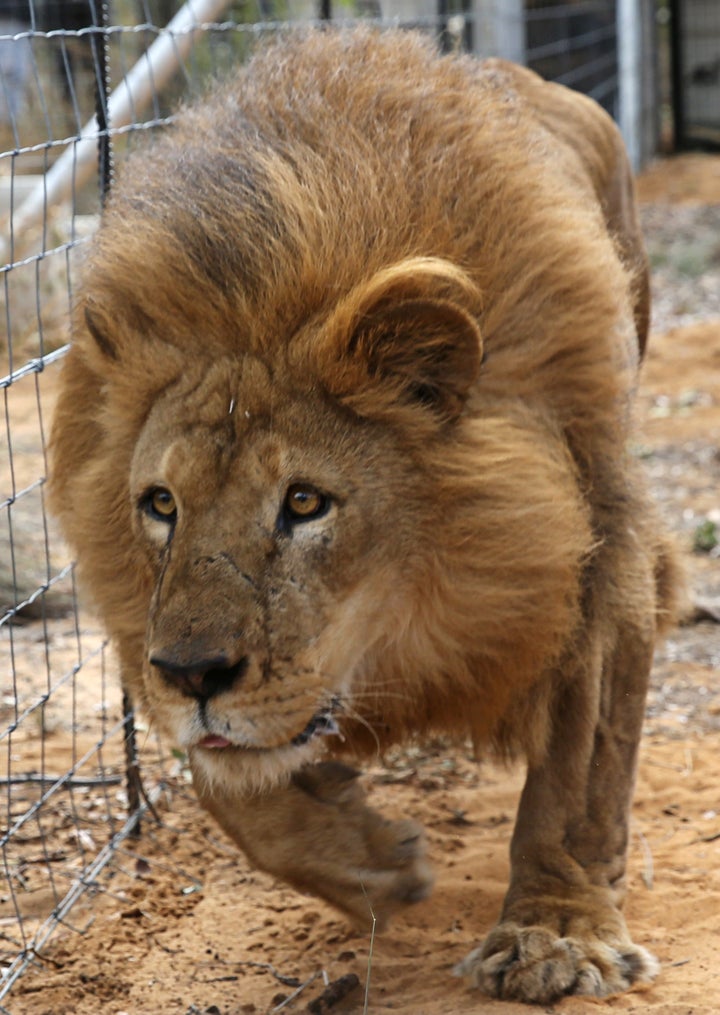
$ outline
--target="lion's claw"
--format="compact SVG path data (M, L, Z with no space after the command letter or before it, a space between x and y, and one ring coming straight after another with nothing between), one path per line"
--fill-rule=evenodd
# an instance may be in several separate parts
M603 997L623 991L636 982L652 980L658 971L657 961L648 951L625 940L620 949L595 937L586 939L559 936L545 927L524 927L511 923L502 923L492 931L481 947L470 953L455 969L457 975L468 977L473 985L494 997L546 1004L566 995L584 995Z

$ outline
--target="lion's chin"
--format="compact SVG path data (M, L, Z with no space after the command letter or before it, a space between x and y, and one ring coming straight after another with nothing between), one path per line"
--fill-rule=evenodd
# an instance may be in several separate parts
M213 788L222 788L225 794L230 790L243 796L265 791L286 783L293 774L304 766L318 760L326 752L322 738L313 737L301 744L292 743L274 748L241 747L228 742L224 737L210 735L189 749L188 755L194 780L202 789L212 792Z

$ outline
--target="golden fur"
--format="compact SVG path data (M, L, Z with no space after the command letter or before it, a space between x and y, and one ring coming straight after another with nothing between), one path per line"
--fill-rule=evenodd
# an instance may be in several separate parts
M327 757L366 754L420 732L466 733L504 755L525 754L529 771L514 838L512 880L500 924L461 968L475 984L499 996L546 1002L563 993L607 994L654 974L653 958L630 941L620 912L630 797L648 673L657 629L673 611L673 564L628 451L634 385L648 320L647 274L625 155L615 126L593 102L503 62L439 56L420 36L360 29L282 41L196 106L124 169L85 267L53 433L52 503L77 554L80 576L119 650L124 682L167 735L188 751L200 800L259 865L365 920L369 898L379 919L430 890L422 833L412 822L387 822L365 805L352 771Z

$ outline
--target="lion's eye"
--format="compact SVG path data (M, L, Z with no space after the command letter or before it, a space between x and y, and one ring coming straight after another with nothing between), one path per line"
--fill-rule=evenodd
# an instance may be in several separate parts
M150 490L143 499L143 505L146 512L151 517L162 522L173 523L177 515L177 508L174 496L169 490L163 487L157 487Z
M285 512L291 521L304 521L320 517L328 510L330 502L329 498L314 487L307 484L293 484L287 491L284 506Z

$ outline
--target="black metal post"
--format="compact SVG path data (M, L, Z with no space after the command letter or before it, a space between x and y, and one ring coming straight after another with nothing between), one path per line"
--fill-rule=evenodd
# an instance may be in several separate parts
M108 112L108 100L110 89L109 58L109 41L108 30L110 13L108 0L90 0L93 28L91 36L91 45L95 75L95 103L98 128L98 165L101 206L104 207L112 185L113 170L112 143Z

